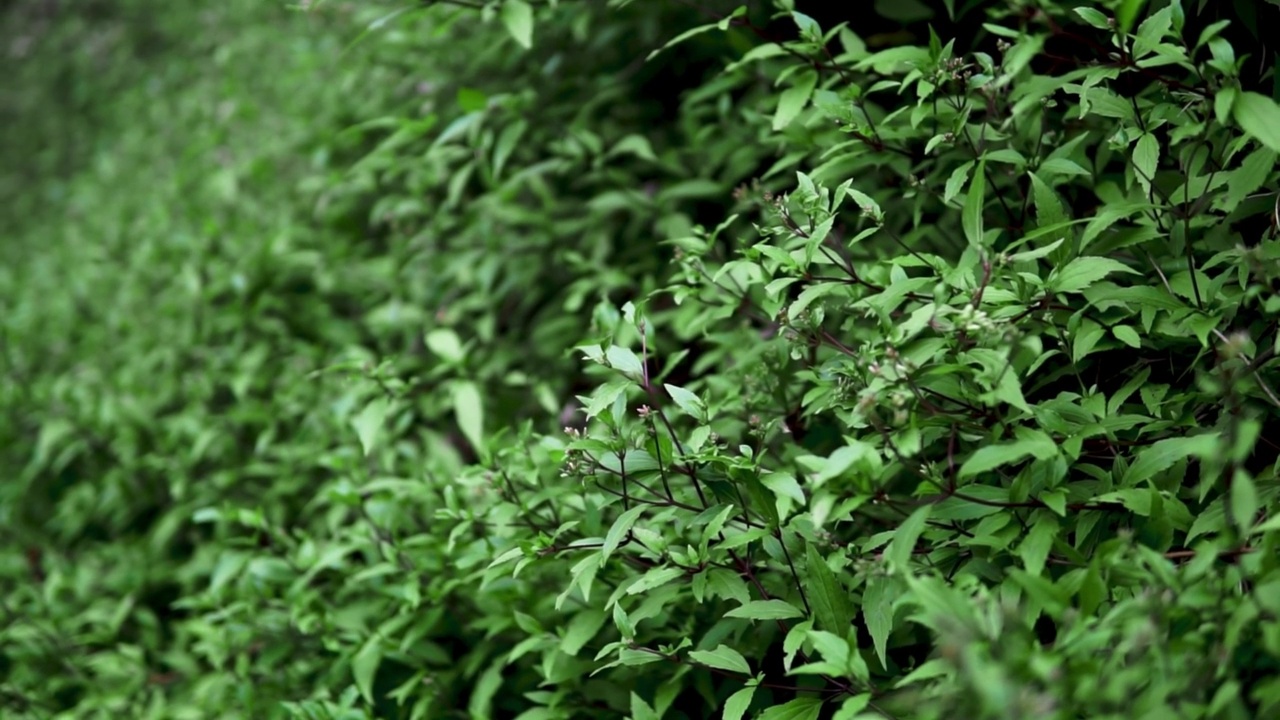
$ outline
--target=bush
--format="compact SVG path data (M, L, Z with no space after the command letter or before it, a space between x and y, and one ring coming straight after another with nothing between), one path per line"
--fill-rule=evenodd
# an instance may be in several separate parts
M36 445L20 485L3 496L22 545L43 548L38 562L5 553L5 578L29 577L5 610L39 620L9 632L3 690L11 705L78 717L104 707L143 716L572 718L601 716L766 718L1268 717L1280 705L1276 493L1280 396L1276 396L1279 112L1230 27L1176 3L1071 9L1048 3L878 3L879 25L831 24L818 4L528 3L510 0L481 9L436 4L405 13L318 4L311 17L353 12L375 32L347 50L342 76L356 101L317 92L325 120L281 149L314 151L278 216L257 202L248 221L211 194L232 239L167 247L162 232L200 227L190 219L147 226L152 241L105 268L33 254L39 273L8 278L25 303L6 322L28 388L8 391L8 433ZM108 292L125 267L152 283L185 271L191 291L136 289L97 316L86 299ZM80 330L72 347L34 341L52 320ZM79 304L47 302L69 277L88 287ZM164 324L136 323L147 306Z

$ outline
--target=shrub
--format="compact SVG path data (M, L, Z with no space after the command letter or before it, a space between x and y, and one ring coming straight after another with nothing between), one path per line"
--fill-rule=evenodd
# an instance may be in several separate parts
M719 133L774 146L776 161L737 193L737 215L665 228L679 262L666 286L596 315L582 352L599 384L579 399L592 423L565 438L517 432L470 472L435 489L464 580L472 614L449 607L455 624L491 639L473 646L461 674L475 678L469 710L540 718L630 711L633 717L761 709L766 717L817 717L824 707L889 717L1158 714L1243 716L1269 708L1274 687L1263 678L1276 648L1268 638L1266 512L1274 497L1274 456L1263 440L1277 404L1264 375L1270 341L1267 197L1255 194L1274 178L1273 101L1238 86L1237 64L1212 25L1184 44L1186 18L1170 5L1120 32L1098 11L994 14L968 49L940 42L870 51L848 27L823 29L794 11L799 40L763 45L681 105L682 118L724 118ZM381 658L422 666L410 645L390 641L421 622L396 613L351 656L368 696ZM1050 58L1044 47L1063 40L1115 56ZM460 706L450 670L439 703ZM389 495L404 504L417 493L406 489Z
M138 512L127 481L144 469L172 469L186 442L223 448L180 465L187 499L128 546L143 563L176 532L189 534L185 551L155 571L178 576L178 618L143 616L141 638L105 631L119 658L142 646L182 676L149 702L198 703L253 717L783 718L1268 717L1280 701L1276 498L1277 178L1280 114L1224 25L1177 3L1070 9L1052 3L884 4L875 35L789 0L738 6L505 2L474 8L434 5L417 12L358 11L372 26L354 82L381 72L392 84L367 104L389 114L331 137L315 134L316 169L302 188L317 203L309 225L326 242L260 251L240 303L187 302L171 313L207 309L237 342L209 371L200 414L103 416L96 450L46 415L28 481L53 476L55 449L75 468L75 493L40 501L73 521L59 543L83 545L96 491L116 488L104 513ZM161 365L123 362L111 379L158 408L175 397L146 386ZM23 636L45 663L84 640ZM29 672L7 682L59 709L80 698L39 693ZM97 534L118 541L136 515L121 515ZM66 614L107 616L81 592ZM49 385L72 393L75 368L57 367ZM219 337L203 335L179 346L199 358ZM678 80L680 90L651 101L645 93ZM170 444L137 443L153 425ZM62 682L82 694L103 681Z

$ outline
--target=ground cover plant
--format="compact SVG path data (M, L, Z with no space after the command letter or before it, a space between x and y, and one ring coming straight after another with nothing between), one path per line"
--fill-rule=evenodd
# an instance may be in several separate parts
M865 20L806 2L472 2L379 6L328 1L300 6L285 26L310 58L259 91L279 100L321 67L330 81L286 114L256 109L255 142L211 175L226 140L210 139L158 182L117 168L109 151L64 187L94 209L65 220L57 193L47 192L6 283L6 460L19 471L3 491L6 598L0 700L16 716L379 718L1257 718L1280 711L1277 498L1280 118L1271 48L1250 36L1260 17L1197 2L876 3ZM194 126L213 133L236 112L206 101L260 76L247 59L275 42L246 21L218 40L227 74L185 105ZM103 201L104 179L166 193ZM143 134L121 156L166 167ZM284 22L233 4L221 17Z

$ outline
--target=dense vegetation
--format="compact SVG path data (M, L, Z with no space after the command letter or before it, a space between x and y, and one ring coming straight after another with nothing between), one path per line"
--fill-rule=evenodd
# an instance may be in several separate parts
M3 12L6 240L0 247L0 462L0 716L20 718L764 718L1255 718L1280 714L1280 171L1280 79L1275 41L1258 34L1280 11L1267 3L894 0L857 10L804 0L339 2L178 4L139 0L20 0Z

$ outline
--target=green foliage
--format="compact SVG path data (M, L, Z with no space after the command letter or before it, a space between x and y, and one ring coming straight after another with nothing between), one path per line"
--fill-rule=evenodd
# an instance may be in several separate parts
M1277 352L1280 348L1279 105L1247 68L1251 51L1190 3L880 3L866 26L828 23L820 5L801 3L590 3L502 1L386 8L315 2L287 19L232 2L208 38L227 75L175 64L169 89L122 99L112 146L63 184L79 211L37 215L5 275L3 456L16 471L0 494L6 536L0 703L16 716L355 718L974 718L1267 717L1280 710ZM290 113L227 119L289 96ZM288 24L286 52L275 35L250 32L267 19ZM263 52L285 70L261 79Z

